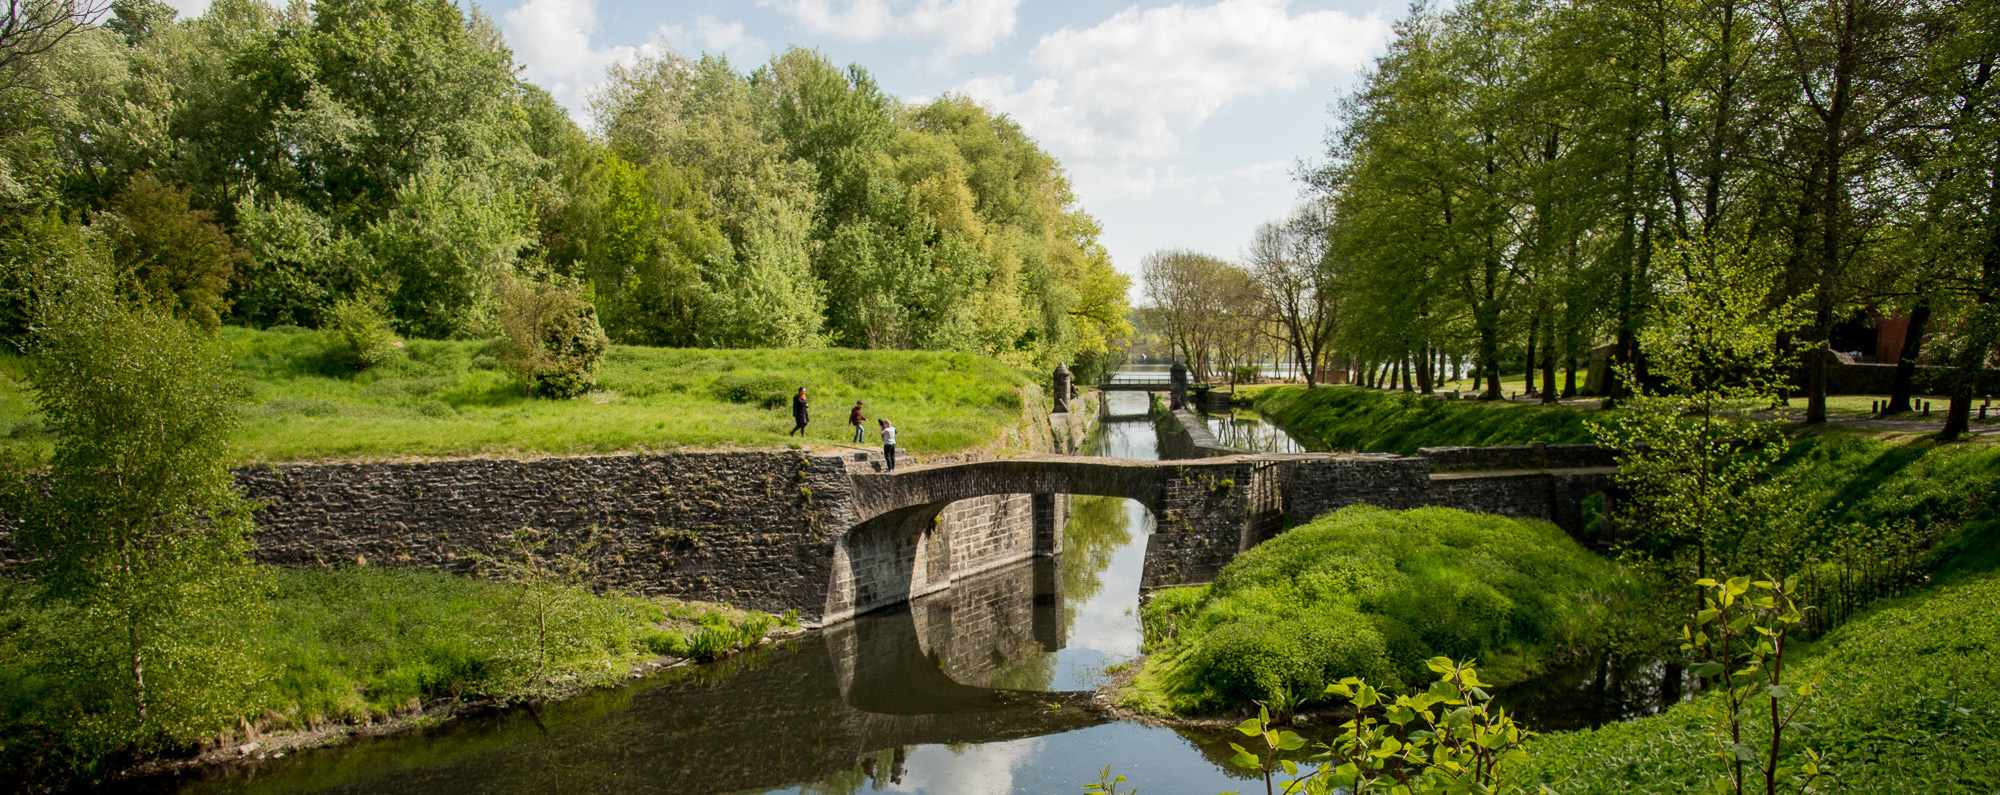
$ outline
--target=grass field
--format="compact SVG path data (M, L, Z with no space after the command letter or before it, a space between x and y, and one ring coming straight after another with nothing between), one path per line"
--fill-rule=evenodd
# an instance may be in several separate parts
M867 401L868 445L876 445L873 420L886 417L899 426L899 448L921 456L954 453L995 443L1022 415L1023 373L996 360L971 354L912 351L658 349L614 345L599 368L599 391L569 401L526 398L477 342L409 340L406 356L357 374L343 371L320 331L223 329L222 346L246 381L247 409L237 439L239 463L334 459L597 453L678 449L828 447L851 443L847 411L857 398ZM19 358L0 359L0 448L45 453L50 441L22 377L26 364ZM800 386L807 386L815 418L804 441L784 435L792 426L788 397Z
M1411 454L1426 446L1523 444L1528 442L1571 443L1592 441L1583 419L1587 412L1572 407L1427 399L1398 393L1348 386L1308 388L1292 385L1245 389L1253 405L1307 445L1324 450Z

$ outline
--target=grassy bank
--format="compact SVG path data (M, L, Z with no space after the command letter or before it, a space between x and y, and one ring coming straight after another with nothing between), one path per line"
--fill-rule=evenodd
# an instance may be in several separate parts
M859 398L870 420L885 417L898 424L901 446L921 454L947 454L990 444L1021 417L1023 373L992 358L960 353L826 349L758 350L667 349L613 346L599 367L599 391L571 400L529 399L483 351L483 342L408 340L402 357L357 374L345 371L321 331L222 329L223 345L249 390L246 423L235 439L240 463L325 459L375 459L417 456L572 454L641 450L784 447L794 442L788 398L799 386L807 386L815 412L806 445L833 445L851 440L846 411ZM44 452L51 440L20 377L22 360L0 358L0 448Z
M1989 793L2000 789L2000 671L1992 663L2000 657L2000 577L1989 571L1962 574L1943 584L1879 605L1804 650L1786 669L1787 681L1815 683L1782 754L1788 758L1807 746L1831 758L1820 791L1848 793ZM1716 696L1707 694L1662 714L1587 731L1552 735L1534 740L1525 772L1565 793L1681 793L1707 790L1718 744L1706 731Z
M1421 681L1431 677L1424 664L1431 657L1478 658L1495 679L1517 678L1535 670L1538 660L1587 643L1618 605L1636 595L1637 588L1610 563L1583 549L1552 525L1437 508L1397 512L1359 505L1316 519L1242 553L1209 585L1157 592L1144 609L1149 656L1126 696L1128 706L1158 714L1186 714L1242 708L1257 700L1316 699L1326 684L1351 675L1380 683Z
M346 568L268 570L266 612L233 629L245 639L253 686L227 695L229 719L215 725L186 727L177 737L121 737L101 731L87 677L78 677L60 650L90 640L67 637L60 614L39 613L26 586L15 584L0 594L0 625L9 630L0 648L0 779L61 781L72 776L95 777L154 753L186 754L205 744L244 742L263 733L345 724L364 724L419 714L439 704L544 698L619 682L645 663L671 657L705 658L756 643L781 621L767 615L661 600L593 594L575 588L505 584L411 570Z
M1584 412L1563 406L1543 406L1506 402L1448 401L1349 386L1306 388L1302 386L1282 385L1245 390L1255 408L1266 414L1307 445L1323 450L1413 454L1421 447L1463 445L1473 446L1523 444L1534 441L1573 443L1592 441L1583 421Z

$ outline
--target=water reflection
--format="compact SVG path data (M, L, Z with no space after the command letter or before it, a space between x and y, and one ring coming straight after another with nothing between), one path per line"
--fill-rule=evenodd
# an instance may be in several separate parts
M1226 447L1247 452L1266 453L1300 453L1309 451L1279 427L1252 413L1230 413L1226 414L1202 414L1202 419L1212 434Z

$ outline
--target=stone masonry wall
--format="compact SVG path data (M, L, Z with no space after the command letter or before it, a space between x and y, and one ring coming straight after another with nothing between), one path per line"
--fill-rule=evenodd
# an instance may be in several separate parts
M1554 444L1535 443L1526 445L1479 447L1458 446L1420 448L1417 456L1427 460L1432 471L1447 472L1474 470L1590 468L1616 466L1616 452L1609 448L1593 444Z
M1181 460L1218 457L1241 454L1245 451L1227 447L1217 440L1197 415L1189 411L1162 411L1155 414L1155 424L1161 458L1165 460Z
M262 562L284 565L398 565L470 573L481 555L506 555L521 532L554 553L588 550L598 584L639 593L719 601L776 612L797 608L808 621L825 591L836 537L854 521L847 467L839 458L790 451L603 456L522 460L474 459L416 463L316 464L249 468L237 471L237 481L249 498L267 503L257 514L256 557Z

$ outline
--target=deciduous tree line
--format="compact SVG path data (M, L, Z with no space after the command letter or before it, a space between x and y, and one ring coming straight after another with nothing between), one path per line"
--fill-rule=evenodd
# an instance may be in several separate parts
M432 337L487 335L499 312L495 287L512 276L565 285L590 299L613 340L648 345L739 347L830 345L977 350L1036 367L1099 352L1124 329L1126 282L1111 268L1095 222L1078 207L1059 165L1009 120L959 96L914 105L884 94L862 68L839 69L815 52L791 49L746 75L719 57L660 56L614 67L591 103L591 127L581 127L544 91L526 83L491 20L442 0L329 0L280 8L254 0L221 0L187 21L156 0L116 0L106 11L83 0L37 0L0 35L0 236L7 238L10 337L21 333L24 285L55 219L102 242L130 293L147 295L202 323L321 326L340 300L379 299L400 333Z
M1399 363L1417 388L1431 389L1440 368L1469 360L1484 375L1521 367L1549 400L1574 390L1574 371L1601 342L1647 377L1636 343L1659 286L1677 279L1662 254L1692 243L1739 261L1773 308L1790 302L1804 310L1772 343L1799 356L1809 421L1824 420L1828 339L1838 325L1869 313L1912 318L1904 359L1957 367L1951 426L1963 429L1977 372L1986 366L2000 333L2000 99L1993 73L2000 56L2000 5L1986 0L1595 0L1573 3L1471 0L1441 12L1419 3L1397 26L1394 41L1357 88L1337 104L1324 163L1304 173L1312 198L1296 217L1261 230L1246 263L1264 287L1263 313L1302 362ZM1500 397L1500 384L1487 379L1484 396Z

